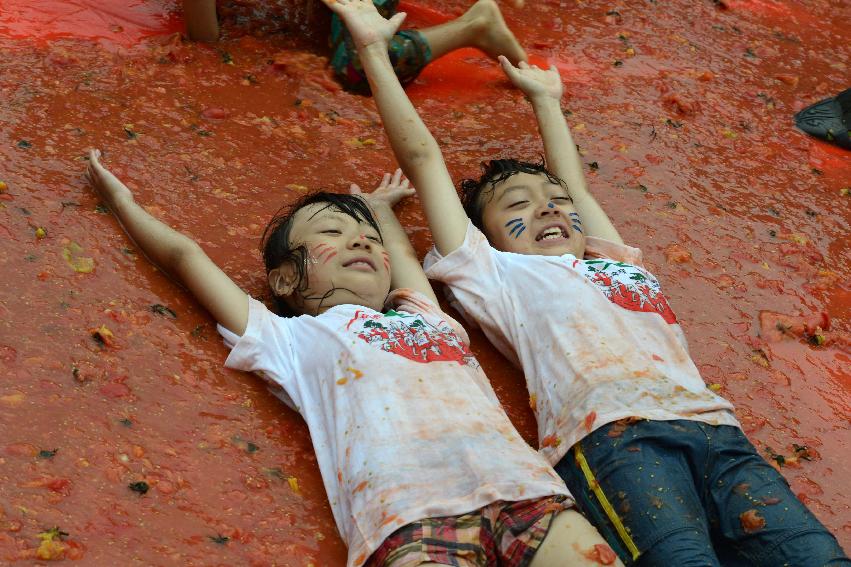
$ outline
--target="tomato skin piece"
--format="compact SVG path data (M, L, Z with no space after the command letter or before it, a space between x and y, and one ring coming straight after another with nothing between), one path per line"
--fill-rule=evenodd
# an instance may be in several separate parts
M201 116L206 119L217 120L222 120L226 119L231 115L228 111L222 108L216 107L209 107L201 112Z
M742 528L746 533L754 533L763 529L766 524L766 519L759 515L758 511L754 509L751 509L744 512L740 515L740 520Z

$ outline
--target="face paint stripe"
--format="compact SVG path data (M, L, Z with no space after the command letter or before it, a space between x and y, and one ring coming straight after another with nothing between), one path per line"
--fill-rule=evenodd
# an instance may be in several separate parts
M507 222L505 225L507 227L514 223L522 223L522 219L520 218L516 218Z
M575 224L573 224L572 227L576 230L581 233L583 232L581 228Z
M517 224L513 227L509 233L509 236L514 235L515 231L518 231L522 232L526 228L524 224L522 222ZM518 234L519 236L519 232L515 235L515 238Z
M333 252L324 259L323 265L337 255L337 252L335 251Z
M523 226L520 231L519 230L515 236L515 238L518 238L522 232L524 232L526 228L526 226Z

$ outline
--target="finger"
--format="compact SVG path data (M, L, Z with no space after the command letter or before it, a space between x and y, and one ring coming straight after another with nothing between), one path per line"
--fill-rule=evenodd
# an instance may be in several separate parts
M391 178L391 174L387 173L385 173L379 186L385 188L389 186L390 184Z
M392 185L397 186L399 185L401 177L402 177L402 172L401 168L397 168L394 173L392 179Z
M407 16L406 12L398 12L387 21L393 26L394 31L399 29L400 26Z
M509 60L503 55L498 56L498 60L504 72L510 77L514 76L515 69Z
M404 179L399 185L400 188L404 190L407 190L409 186L409 181L408 179Z
M352 183L350 186L349 190L350 194L362 194L362 190L360 188L357 184Z
M339 16L342 16L347 4L346 0L321 0L331 11L335 13Z
M518 68L523 69L527 69L530 67L528 63L525 61L520 61L518 64Z

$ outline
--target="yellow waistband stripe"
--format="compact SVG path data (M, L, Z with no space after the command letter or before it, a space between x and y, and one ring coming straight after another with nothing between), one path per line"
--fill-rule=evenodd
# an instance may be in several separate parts
M632 556L633 561L639 557L640 552L617 514L601 488L589 466L579 443L574 444L575 457L576 461L583 473L589 486L596 497L607 516L615 528L622 541Z

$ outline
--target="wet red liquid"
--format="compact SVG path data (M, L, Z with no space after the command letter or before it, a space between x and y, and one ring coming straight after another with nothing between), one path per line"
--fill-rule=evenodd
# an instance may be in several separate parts
M102 18L107 2L71 27L46 17L29 26L4 8L31 4L0 0L0 158L0 179L8 185L0 198L0 562L32 562L42 532L55 526L68 533L66 556L94 565L166 564L341 565L345 560L303 421L266 392L259 380L221 367L227 353L209 316L181 289L148 263L84 183L81 157L89 146L104 148L105 162L159 218L197 239L213 259L250 294L264 296L264 275L257 250L262 229L275 210L311 189L369 185L395 166L371 100L341 92L332 79L321 42L307 42L299 26L285 27L287 6L222 5L224 40L214 45L188 44L168 35L179 23L176 2L138 2L121 17ZM809 446L812 456L782 468L793 488L848 549L851 545L851 485L847 473L851 387L851 253L849 245L851 154L812 140L792 127L794 111L846 87L851 55L845 32L851 6L828 0L799 3L756 0L624 4L545 0L520 11L505 7L506 19L533 56L559 66L568 92L564 106L583 154L591 187L628 243L641 247L690 340L691 352L705 379L736 405L738 416L758 449L792 457L795 444ZM480 160L500 156L535 157L542 152L529 107L488 60L469 49L431 65L408 92L441 143L455 179L476 174ZM515 424L531 443L536 440L524 382L479 334L473 333L473 347ZM831 329L801 331L760 329L761 312L809 318L828 314ZM431 245L423 214L414 199L399 210L421 255ZM462 12L464 4L441 0L411 13L426 23ZM91 330L105 325L113 335L108 346L94 341ZM150 487L143 496L127 487L142 480Z

